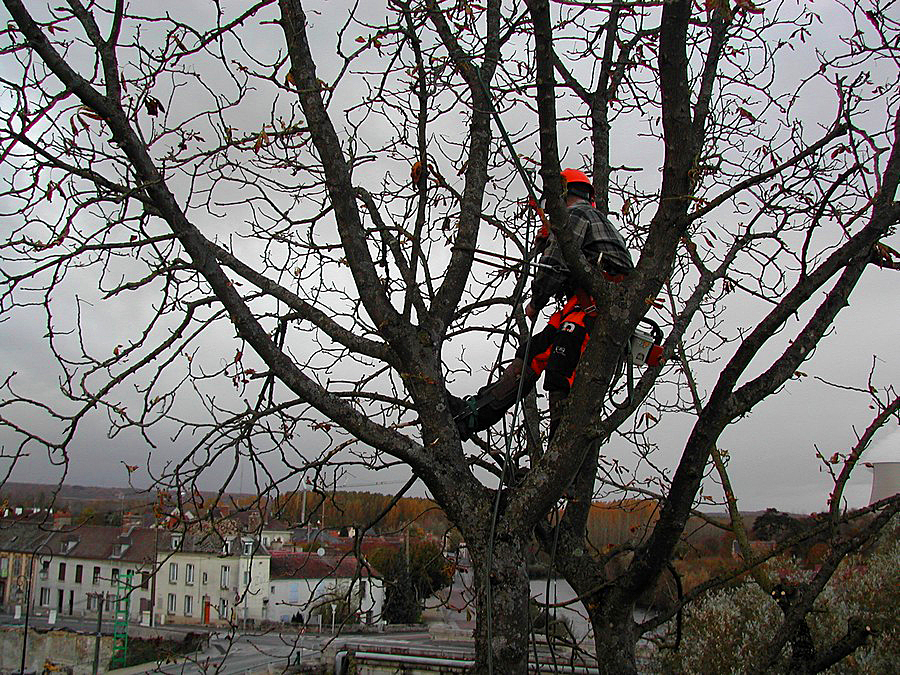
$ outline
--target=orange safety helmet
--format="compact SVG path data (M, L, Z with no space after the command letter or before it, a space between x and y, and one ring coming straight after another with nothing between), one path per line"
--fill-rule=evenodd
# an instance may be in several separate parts
M594 191L592 183L584 173L576 169L568 168L561 171L564 193L570 193L574 196L592 201L594 196Z

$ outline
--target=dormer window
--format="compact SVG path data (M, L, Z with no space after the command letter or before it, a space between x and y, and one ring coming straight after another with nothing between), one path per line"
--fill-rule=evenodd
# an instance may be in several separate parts
M177 550L180 548L182 541L182 534L173 534L171 540L172 550Z
M222 551L222 555L230 555L231 553L231 540L227 540L223 542Z
M243 540L243 555L247 556L252 555L253 551L253 540Z

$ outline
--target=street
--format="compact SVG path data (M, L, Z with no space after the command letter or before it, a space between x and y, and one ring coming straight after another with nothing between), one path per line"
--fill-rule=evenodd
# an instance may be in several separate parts
M259 632L233 632L212 626L192 625L169 625L152 629L158 633L172 632L172 637L178 639L187 631L210 633L208 646L201 652L168 664L151 662L115 671L120 675L137 675L141 673L165 673L169 675L198 675L212 673L223 675L233 675L271 671L277 673L293 662L298 664L320 662L322 650L339 649L342 644L351 642L355 645L369 645L373 648L400 648L413 651L432 645L431 635L426 631L380 634L314 634L300 635L294 630ZM29 616L29 630L68 629L89 634L96 632L96 619L62 616L51 626L46 615ZM16 618L11 614L0 614L0 625L23 626L24 617ZM103 623L103 634L112 634L112 621Z
M197 675L209 673L217 673L223 675L232 675L264 671L270 668L275 672L280 672L289 664L296 649L303 649L303 656L308 659L318 659L318 648L302 648L277 635L233 636L211 637L209 649L179 663L166 665L146 664L118 672L123 675L147 672L165 673L171 675Z

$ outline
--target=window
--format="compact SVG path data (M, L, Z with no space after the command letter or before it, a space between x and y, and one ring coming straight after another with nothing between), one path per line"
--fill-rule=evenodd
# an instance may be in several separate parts
M230 577L230 568L226 565L222 565L220 572L220 587L224 589L229 587Z
M171 540L172 550L177 550L180 548L182 540L182 535L178 534L173 535Z
M169 583L176 583L178 579L178 564L173 562L169 564Z
M40 588L40 605L43 607L48 607L50 603L50 588Z
M225 541L223 544L222 550L222 554L225 555L230 555L231 553L231 541Z
M41 563L40 578L45 580L48 578L50 561L48 560L42 560Z
M194 583L194 565L189 563L185 564L185 583L191 585Z
M185 595L184 600L184 616L192 616L192 603L193 597L189 595Z
M83 565L77 564L75 571L75 583L81 584L83 577Z
M245 588L249 586L251 581L251 573L249 569L244 572L243 577L243 583L245 587Z
M219 610L219 619L227 619L228 603L227 599L223 598L220 598L218 612Z
M90 612L95 610L95 597L93 593L87 593L86 598L86 610Z
M149 589L150 580L151 576L149 572L141 572L141 589L145 590Z
M173 593L169 593L167 599L167 613L172 614L176 612L177 606L176 608L177 602L176 595Z
M20 558L15 558L13 561L13 577L17 577L21 575L21 570L22 562Z
M58 568L58 581L65 581L66 575L66 562L60 562Z
M119 579L119 570L118 568L114 568L112 569L111 580L111 584L114 585L118 583Z
M253 551L253 541L243 541L243 555L252 555Z
M202 584L205 585L208 583L208 576L207 572L204 571L202 574Z
M366 581L365 579L361 579L359 583L360 585L360 594L361 596L365 596L366 592Z
M100 575L101 569L98 565L93 568L92 584L97 585L100 580Z

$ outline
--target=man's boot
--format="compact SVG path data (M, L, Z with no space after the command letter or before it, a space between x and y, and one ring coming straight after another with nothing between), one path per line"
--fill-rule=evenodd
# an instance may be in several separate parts
M533 389L539 377L529 368L525 369L523 360L517 357L507 367L495 382L479 389L476 394L463 399L450 395L450 405L461 439L465 441L474 434L488 428L501 419L505 413L515 404L519 391L521 379L525 370L522 392L523 397Z

